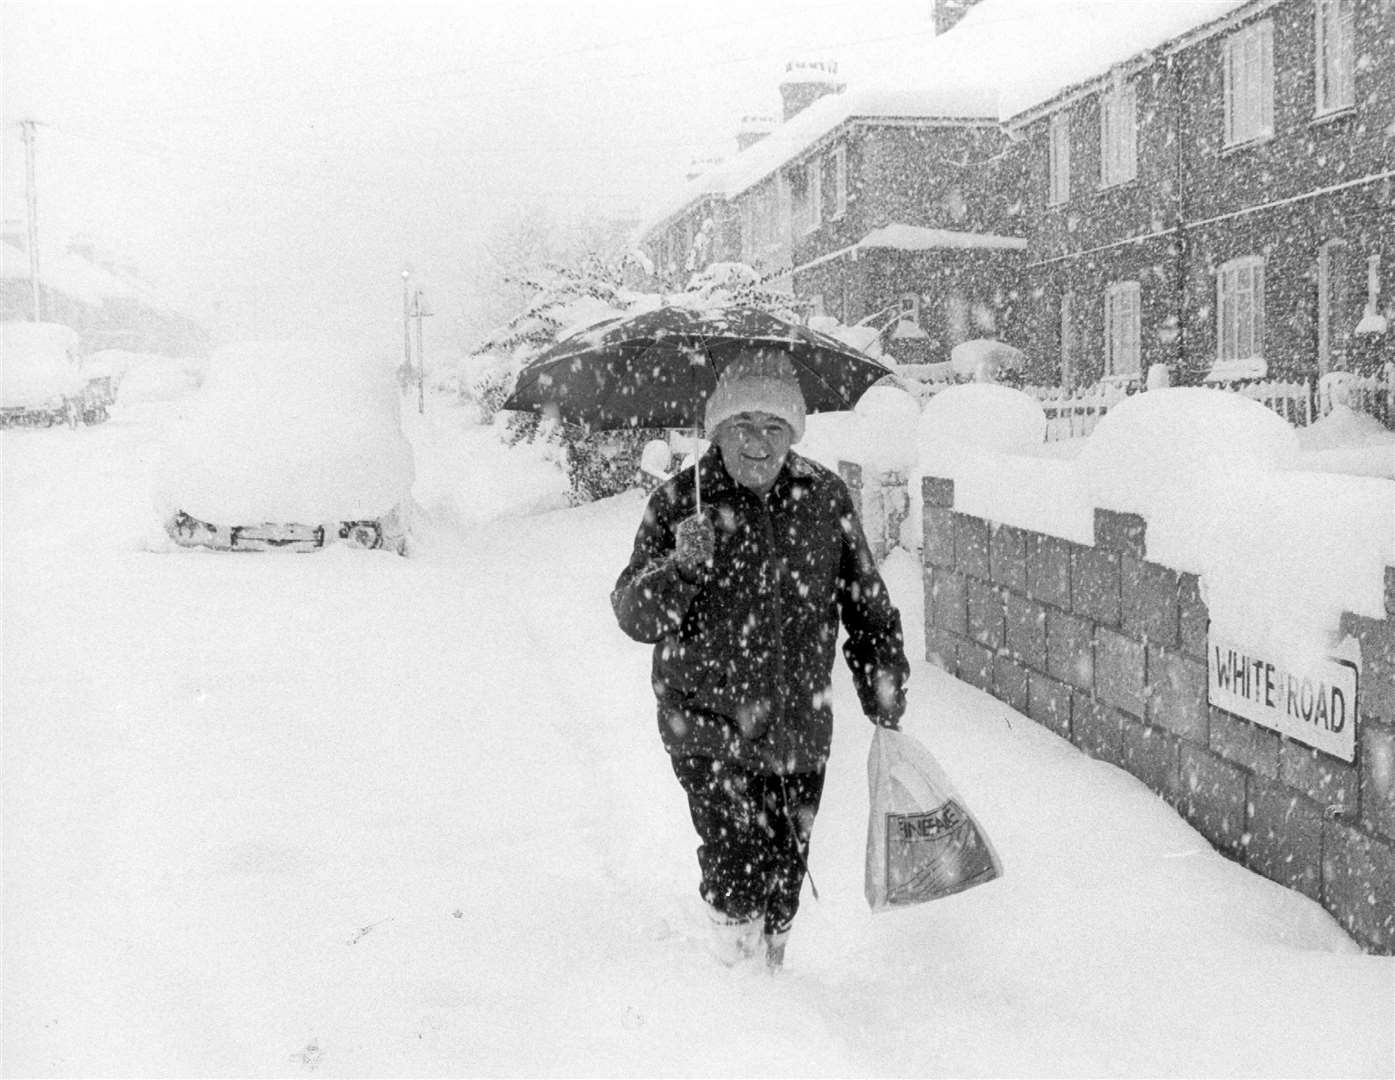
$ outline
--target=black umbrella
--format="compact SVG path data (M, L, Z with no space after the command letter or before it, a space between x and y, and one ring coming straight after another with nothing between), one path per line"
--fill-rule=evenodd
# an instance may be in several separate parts
M701 309L674 306L604 321L555 343L522 369L505 409L539 412L594 429L699 427L705 403L723 366L738 353L754 349L777 349L790 356L809 412L850 410L865 390L891 372L888 368L835 338L749 306Z

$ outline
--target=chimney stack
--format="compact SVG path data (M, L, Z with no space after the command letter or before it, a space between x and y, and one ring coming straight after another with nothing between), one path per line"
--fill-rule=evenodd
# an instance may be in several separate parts
M738 152L744 151L770 134L778 124L774 117L762 115L746 115L742 118L736 137Z
M979 0L933 0L932 19L936 36L942 35L954 27Z
M783 105L783 120L787 121L822 97L832 93L841 93L847 85L837 78L837 62L830 60L814 60L810 61L791 61L786 64L786 72L779 88Z
M691 158L685 177L685 181L692 181L710 171L721 163L723 159L719 157L699 158Z

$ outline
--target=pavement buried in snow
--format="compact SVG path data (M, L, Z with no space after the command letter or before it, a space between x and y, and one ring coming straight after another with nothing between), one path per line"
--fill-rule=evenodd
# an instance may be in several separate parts
M644 504L638 492L569 510L548 466L441 409L417 425L418 499L427 513L415 558L335 547L315 555L222 555L168 549L150 500L150 474L170 413L151 408L91 429L4 434L4 1073L15 1076L917 1075L1388 1076L1395 1068L1395 959L1364 956L1318 905L1221 859L1157 797L1122 771L1087 758L1003 705L916 660L905 728L932 748L992 838L1007 867L1003 880L928 906L872 917L862 896L868 738L846 671L835 673L836 749L810 862L822 899L806 894L781 979L714 968L694 930L695 841L654 727L646 650L620 635L607 604ZM920 582L913 557L897 551L883 568L919 657Z

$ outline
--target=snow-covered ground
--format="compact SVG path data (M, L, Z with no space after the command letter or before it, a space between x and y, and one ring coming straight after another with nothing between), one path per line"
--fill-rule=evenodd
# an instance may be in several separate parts
M805 897L782 977L715 968L694 933L695 839L654 728L646 649L620 635L607 602L643 507L638 493L566 509L555 470L440 407L413 430L424 532L413 558L336 546L316 555L235 555L167 549L150 496L152 474L175 406L145 405L96 428L4 433L3 1071L10 1076L472 1076L481 1075L1390 1076L1395 1070L1395 960L1363 955L1318 905L1225 861L1144 786L1114 767L1088 759L992 699L916 661L905 728L934 750L990 834L1007 867L1003 880L934 904L872 917L861 894L869 737L845 671L837 674L838 737L810 864L822 898ZM921 585L913 558L897 551L883 568L920 656Z

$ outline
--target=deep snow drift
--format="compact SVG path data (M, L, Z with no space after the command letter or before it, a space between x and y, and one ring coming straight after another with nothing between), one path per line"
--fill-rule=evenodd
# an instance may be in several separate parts
M837 736L810 862L822 899L806 894L782 978L714 968L694 936L695 840L654 729L647 651L619 634L606 601L643 509L638 493L567 510L555 469L438 407L413 432L424 530L413 558L335 547L311 556L167 551L149 494L171 413L149 405L91 429L4 433L4 1072L14 1076L934 1075L1389 1076L1395 1068L1395 960L1362 955L1319 906L1224 860L1144 786L921 661L919 567L900 551L883 568L906 623L915 667L905 728L935 751L1005 860L1004 879L932 905L873 917L861 896L869 725L861 719L846 671L835 672Z

